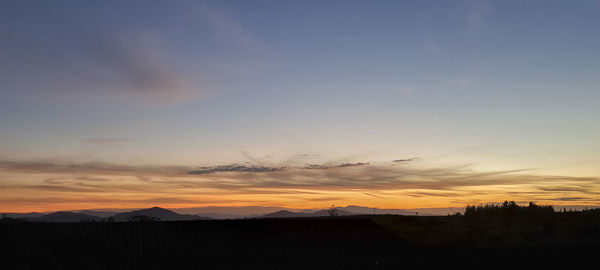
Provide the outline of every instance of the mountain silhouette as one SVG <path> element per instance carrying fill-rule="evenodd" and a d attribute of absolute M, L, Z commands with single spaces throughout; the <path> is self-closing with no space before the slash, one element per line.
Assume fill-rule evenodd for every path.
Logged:
<path fill-rule="evenodd" d="M 102 211 L 92 210 L 82 210 L 77 212 L 77 213 L 84 214 L 92 216 L 103 217 L 108 217 L 113 216 L 119 213 L 119 212 Z"/>
<path fill-rule="evenodd" d="M 268 214 L 261 216 L 264 218 L 282 218 L 305 217 L 319 217 L 330 216 L 329 210 L 328 209 L 325 209 L 314 212 L 294 212 L 286 210 L 282 210 L 278 211 Z M 342 216 L 361 215 L 359 214 L 350 212 L 343 210 L 337 209 L 337 215 Z"/>
<path fill-rule="evenodd" d="M 188 220 L 207 219 L 196 215 L 186 215 L 178 214 L 172 211 L 163 208 L 157 207 L 152 207 L 152 208 L 137 210 L 129 212 L 120 213 L 111 217 L 116 221 L 129 221 L 132 217 L 139 216 L 146 216 L 150 217 L 155 218 L 162 221 L 177 221 Z"/>
<path fill-rule="evenodd" d="M 213 213 L 198 213 L 195 215 L 202 217 L 213 219 L 237 219 L 247 217 L 253 217 L 256 215 L 249 215 L 243 216 L 245 215 L 240 215 L 221 213 L 217 213 L 211 212 Z"/>
<path fill-rule="evenodd" d="M 43 213 L 33 212 L 29 213 L 4 213 L 1 215 L 10 218 L 21 218 L 25 219 L 32 218 L 36 218 L 40 217 L 44 215 Z"/>
<path fill-rule="evenodd" d="M 346 216 L 359 215 L 361 214 L 351 212 L 337 208 L 336 211 L 336 215 L 341 216 Z M 311 214 L 311 216 L 319 217 L 322 216 L 329 216 L 330 214 L 328 209 L 322 209 L 324 210 L 320 210 Z"/>
<path fill-rule="evenodd" d="M 99 221 L 103 219 L 101 217 L 83 214 L 63 211 L 60 211 L 38 217 L 32 218 L 26 218 L 26 220 L 34 221 L 49 222 L 55 222 L 59 223 L 66 222 L 70 222 L 93 221 Z"/>
<path fill-rule="evenodd" d="M 312 213 L 303 213 L 293 212 L 286 210 L 280 210 L 263 216 L 261 217 L 268 218 L 281 218 L 300 217 L 310 217 L 308 216 Z"/>
<path fill-rule="evenodd" d="M 131 211 L 131 209 L 112 209 L 108 211 L 90 209 L 90 210 L 61 211 L 50 214 L 38 213 L 34 212 L 28 213 L 5 213 L 0 215 L 9 218 L 23 219 L 28 221 L 59 222 L 102 221 L 128 221 L 135 216 L 144 216 L 151 217 L 155 219 L 168 221 L 175 220 L 222 219 L 257 218 L 314 217 L 329 216 L 328 209 L 294 209 L 278 207 L 249 206 L 241 207 L 222 207 L 208 206 L 210 207 L 188 208 L 179 208 L 173 209 L 177 212 L 158 207 Z M 340 206 L 336 207 L 337 211 L 337 215 L 343 216 L 352 215 L 364 215 L 381 214 L 404 215 L 406 216 L 417 215 L 431 216 L 453 214 L 457 212 L 464 212 L 464 208 L 446 208 L 400 209 L 384 209 L 352 205 L 342 207 Z"/>
<path fill-rule="evenodd" d="M 362 214 L 382 214 L 405 215 L 414 215 L 417 211 L 421 215 L 434 215 L 434 214 L 423 212 L 419 209 L 412 210 L 402 209 L 385 209 L 366 207 L 353 205 L 349 205 L 345 207 L 338 207 L 338 211 L 342 209 L 353 213 Z"/>

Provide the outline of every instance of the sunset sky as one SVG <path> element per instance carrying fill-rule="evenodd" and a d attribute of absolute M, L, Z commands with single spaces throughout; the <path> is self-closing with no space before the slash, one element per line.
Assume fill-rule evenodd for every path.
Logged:
<path fill-rule="evenodd" d="M 0 7 L 0 212 L 54 211 L 64 209 L 227 206 L 280 206 L 294 208 L 323 208 L 333 204 L 391 208 L 460 207 L 467 205 L 510 200 L 557 205 L 600 205 L 600 1 L 472 1 L 3 1 Z"/>

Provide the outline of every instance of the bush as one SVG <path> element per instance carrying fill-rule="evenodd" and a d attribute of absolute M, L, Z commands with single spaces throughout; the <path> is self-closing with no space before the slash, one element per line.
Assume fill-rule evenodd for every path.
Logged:
<path fill-rule="evenodd" d="M 133 216 L 128 219 L 129 222 L 151 222 L 160 221 L 160 219 L 159 218 L 143 215 L 135 215 L 137 216 Z"/>

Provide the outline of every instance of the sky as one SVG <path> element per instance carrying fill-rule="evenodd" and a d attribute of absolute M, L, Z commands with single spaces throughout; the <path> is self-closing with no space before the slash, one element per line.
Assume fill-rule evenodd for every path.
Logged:
<path fill-rule="evenodd" d="M 508 200 L 558 205 L 600 205 L 600 68 L 599 1 L 472 1 L 2 1 L 0 12 L 0 207 L 3 212 L 48 211 L 66 209 L 103 208 L 234 206 L 272 206 L 314 208 L 349 204 L 385 208 L 453 207 Z"/>

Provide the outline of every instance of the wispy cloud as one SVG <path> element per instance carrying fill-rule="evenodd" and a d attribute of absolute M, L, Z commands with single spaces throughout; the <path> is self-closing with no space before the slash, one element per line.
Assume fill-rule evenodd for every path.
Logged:
<path fill-rule="evenodd" d="M 357 162 L 355 163 L 342 163 L 338 165 L 334 165 L 314 164 L 307 164 L 302 168 L 307 169 L 327 169 L 334 168 L 353 167 L 369 165 L 369 163 L 361 162 Z"/>
<path fill-rule="evenodd" d="M 266 52 L 254 35 L 246 29 L 246 28 L 233 18 L 232 14 L 228 10 L 212 7 L 207 5 L 203 5 L 196 9 L 195 9 L 193 13 L 201 23 L 207 23 L 212 26 L 213 33 L 220 39 L 224 40 L 226 44 L 261 53 L 265 53 Z"/>
<path fill-rule="evenodd" d="M 509 199 L 554 202 L 572 201 L 581 204 L 595 203 L 600 192 L 600 179 L 592 177 L 549 176 L 531 174 L 529 170 L 514 170 L 481 172 L 469 170 L 466 166 L 426 168 L 411 165 L 393 166 L 394 162 L 369 164 L 365 162 L 347 163 L 342 162 L 335 165 L 295 166 L 243 164 L 205 166 L 197 168 L 185 166 L 122 165 L 96 162 L 80 163 L 70 163 L 50 161 L 12 161 L 2 160 L 0 164 L 0 174 L 22 175 L 32 179 L 27 181 L 5 181 L 0 184 L 1 195 L 10 197 L 10 194 L 52 194 L 62 197 L 81 197 L 82 202 L 93 196 L 104 198 L 108 196 L 117 197 L 116 201 L 133 196 L 147 198 L 181 198 L 181 201 L 167 200 L 174 203 L 203 202 L 217 200 L 225 194 L 236 197 L 228 202 L 239 200 L 254 204 L 259 202 L 273 204 L 273 200 L 288 200 L 322 202 L 336 199 L 353 201 L 358 193 L 385 201 L 393 201 L 401 198 L 413 200 L 441 200 L 456 204 L 478 203 L 486 201 Z M 14 199 L 15 203 L 29 199 Z M 40 180 L 36 180 L 40 175 L 46 176 Z"/>
<path fill-rule="evenodd" d="M 375 195 L 370 193 L 364 192 L 362 192 L 362 194 L 376 198 L 381 199 L 383 198 L 380 196 Z"/>
<path fill-rule="evenodd" d="M 207 92 L 200 78 L 219 76 L 231 76 L 235 66 L 248 65 L 239 69 L 249 69 L 257 59 L 243 59 L 237 62 L 230 59 L 208 60 L 191 65 L 186 57 L 194 57 L 179 43 L 174 50 L 174 36 L 181 32 L 188 38 L 189 43 L 197 42 L 199 47 L 209 40 L 219 48 L 214 52 L 230 54 L 241 51 L 240 55 L 264 55 L 260 42 L 224 8 L 218 8 L 203 4 L 190 4 L 182 13 L 179 5 L 168 5 L 164 12 L 165 16 L 158 20 L 167 20 L 163 23 L 179 30 L 170 32 L 161 27 L 152 27 L 148 25 L 135 25 L 130 18 L 120 14 L 106 14 L 109 4 L 96 9 L 93 4 L 84 8 L 67 3 L 54 4 L 41 14 L 45 4 L 33 9 L 27 4 L 15 3 L 6 7 L 6 14 L 19 14 L 19 19 L 11 22 L 10 27 L 0 27 L 0 82 L 15 93 L 37 94 L 43 97 L 86 99 L 128 100 L 145 104 L 166 105 L 181 103 L 202 95 Z M 134 9 L 143 21 L 155 16 L 151 10 L 119 5 L 119 9 Z M 111 18 L 102 21 L 88 18 Z M 119 23 L 130 27 L 114 27 Z M 44 23 L 32 23 L 40 20 L 41 16 Z M 168 19 L 177 15 L 177 21 Z M 72 15 L 74 9 L 80 14 Z"/>
<path fill-rule="evenodd" d="M 391 162 L 400 163 L 406 163 L 411 162 L 419 159 L 416 157 L 413 158 L 402 159 L 398 159 L 394 160 Z"/>
<path fill-rule="evenodd" d="M 554 201 L 566 201 L 571 202 L 586 201 L 590 201 L 590 198 L 578 197 L 557 197 L 555 198 L 550 198 Z M 597 200 L 593 199 L 595 200 L 593 201 L 599 201 Z"/>
<path fill-rule="evenodd" d="M 41 173 L 64 174 L 76 174 L 80 175 L 84 174 L 97 175 L 153 175 L 157 176 L 164 175 L 184 175 L 193 168 L 186 166 L 168 166 L 122 165 L 100 162 L 75 163 L 43 160 L 33 161 L 10 161 L 4 160 L 0 162 L 0 168 L 6 171 L 22 173 Z"/>
<path fill-rule="evenodd" d="M 234 164 L 228 165 L 206 166 L 198 168 L 182 166 L 120 165 L 99 162 L 79 163 L 65 163 L 49 161 L 0 161 L 0 169 L 6 172 L 23 173 L 42 173 L 64 175 L 75 175 L 79 181 L 102 180 L 104 175 L 133 176 L 148 182 L 199 187 L 230 188 L 280 188 L 349 189 L 371 189 L 380 190 L 403 189 L 451 190 L 466 187 L 495 186 L 538 185 L 539 191 L 583 192 L 585 189 L 573 189 L 573 186 L 580 186 L 595 190 L 599 182 L 597 178 L 588 177 L 544 176 L 525 174 L 528 170 L 514 170 L 483 172 L 472 171 L 462 167 L 430 168 L 420 168 L 409 166 L 389 166 L 389 164 L 370 165 L 364 162 L 350 163 L 341 163 L 337 165 L 311 165 L 303 167 L 284 166 L 244 165 Z M 169 177 L 168 181 L 156 180 L 162 177 Z M 560 185 L 568 182 L 571 186 Z"/>
<path fill-rule="evenodd" d="M 182 75 L 165 56 L 162 51 L 160 37 L 143 36 L 113 37 L 108 36 L 102 37 L 92 37 L 91 44 L 86 49 L 90 59 L 100 70 L 87 71 L 89 78 L 93 76 L 95 80 L 108 86 L 113 86 L 119 91 L 128 95 L 143 95 L 150 98 L 152 102 L 179 102 L 188 98 L 193 94 L 187 78 Z M 93 39 L 102 39 L 97 42 Z"/>
<path fill-rule="evenodd" d="M 83 30 L 71 25 L 55 25 L 63 30 L 58 40 L 50 39 L 34 40 L 18 37 L 10 38 L 0 46 L 2 56 L 9 60 L 0 62 L 0 68 L 6 76 L 0 77 L 11 86 L 22 89 L 38 89 L 43 92 L 66 93 L 76 97 L 85 96 L 110 98 L 115 97 L 131 98 L 159 104 L 167 104 L 180 102 L 191 97 L 195 90 L 188 80 L 162 52 L 160 37 L 143 34 L 108 34 L 92 30 Z"/>
<path fill-rule="evenodd" d="M 230 165 L 224 165 L 216 166 L 202 167 L 189 171 L 188 174 L 208 174 L 220 172 L 271 172 L 280 171 L 286 168 L 284 167 L 268 167 L 260 165 L 244 165 L 232 164 Z"/>

